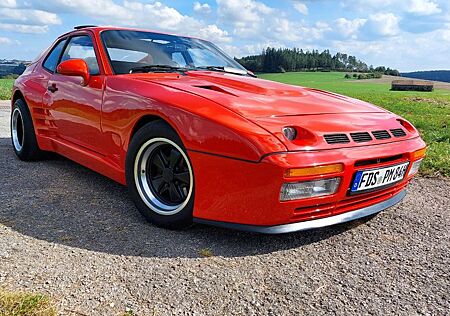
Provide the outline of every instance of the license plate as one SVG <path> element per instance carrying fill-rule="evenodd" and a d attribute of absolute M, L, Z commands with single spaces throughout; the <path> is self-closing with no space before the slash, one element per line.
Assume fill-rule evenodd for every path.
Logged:
<path fill-rule="evenodd" d="M 358 171 L 355 175 L 351 188 L 351 192 L 354 193 L 384 187 L 391 184 L 401 181 L 404 177 L 408 168 L 409 162 L 396 165 L 387 167 L 374 169 Z"/>

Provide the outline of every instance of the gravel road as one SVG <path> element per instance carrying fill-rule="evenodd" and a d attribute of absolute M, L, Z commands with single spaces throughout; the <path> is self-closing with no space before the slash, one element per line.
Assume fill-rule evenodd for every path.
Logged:
<path fill-rule="evenodd" d="M 30 163 L 20 162 L 14 155 L 10 144 L 8 122 L 9 113 L 4 106 L 0 112 L 0 286 L 12 290 L 41 291 L 53 297 L 62 315 L 120 315 L 130 309 L 137 315 L 401 315 L 448 315 L 450 308 L 450 232 L 450 199 L 448 193 L 449 179 L 416 179 L 409 188 L 409 194 L 402 203 L 365 222 L 361 221 L 324 229 L 279 236 L 269 236 L 243 233 L 199 225 L 187 231 L 175 232 L 154 227 L 144 221 L 128 197 L 126 189 L 110 180 L 65 159 L 56 157 L 45 161 Z M 211 251 L 212 257 L 203 257 L 206 248 Z"/>

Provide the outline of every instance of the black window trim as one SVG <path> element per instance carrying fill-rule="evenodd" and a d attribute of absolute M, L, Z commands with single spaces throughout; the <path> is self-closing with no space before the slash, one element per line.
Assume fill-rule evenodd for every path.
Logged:
<path fill-rule="evenodd" d="M 97 62 L 98 68 L 98 73 L 96 74 L 90 74 L 90 76 L 98 76 L 102 74 L 101 65 L 99 61 L 98 53 L 96 49 L 95 42 L 93 38 L 90 33 L 84 32 L 79 33 L 71 34 L 68 39 L 58 60 L 58 66 L 60 62 L 61 64 L 61 60 L 66 50 L 68 45 L 73 38 L 77 37 L 88 36 L 90 39 L 92 43 L 95 57 Z"/>
<path fill-rule="evenodd" d="M 113 67 L 111 58 L 108 50 L 104 40 L 103 33 L 111 30 L 101 30 L 103 31 L 99 32 L 99 36 L 102 47 L 103 50 L 107 57 L 107 61 L 112 75 L 117 75 Z"/>
<path fill-rule="evenodd" d="M 56 73 L 56 69 L 60 62 L 62 55 L 64 52 L 66 48 L 69 41 L 69 37 L 68 36 L 58 39 L 55 43 L 51 48 L 44 59 L 43 60 L 41 64 L 42 68 L 46 71 L 52 74 Z M 55 71 L 53 71 L 46 67 L 45 66 L 46 61 L 47 61 L 51 54 L 58 45 L 64 40 L 66 41 L 58 57 L 58 59 L 56 65 Z"/>
<path fill-rule="evenodd" d="M 57 67 L 60 63 L 63 55 L 69 43 L 73 37 L 85 36 L 89 36 L 92 42 L 94 50 L 94 52 L 99 68 L 99 73 L 95 75 L 90 75 L 92 76 L 96 76 L 104 74 L 104 71 L 102 65 L 99 61 L 99 52 L 100 48 L 96 46 L 93 36 L 93 34 L 89 32 L 79 32 L 75 33 L 71 33 L 67 35 L 65 35 L 59 38 L 51 48 L 47 54 L 47 55 L 43 60 L 41 64 L 42 68 L 46 71 L 52 74 L 57 74 L 56 70 L 52 71 L 44 66 L 44 64 L 53 50 L 55 49 L 58 44 L 64 40 L 66 40 L 65 44 L 64 45 L 58 58 Z"/>

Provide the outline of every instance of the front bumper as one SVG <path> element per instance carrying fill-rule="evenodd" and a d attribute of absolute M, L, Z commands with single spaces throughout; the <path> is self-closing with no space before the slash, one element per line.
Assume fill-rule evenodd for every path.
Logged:
<path fill-rule="evenodd" d="M 339 224 L 370 216 L 393 206 L 401 201 L 406 196 L 406 189 L 404 189 L 387 200 L 370 206 L 340 214 L 333 216 L 312 220 L 301 222 L 271 226 L 260 226 L 239 224 L 224 222 L 210 221 L 212 220 L 197 219 L 193 220 L 197 223 L 211 225 L 224 228 L 228 228 L 243 231 L 267 234 L 278 234 L 296 232 Z"/>
<path fill-rule="evenodd" d="M 314 222 L 322 219 L 335 218 L 339 220 L 347 218 L 346 214 L 384 203 L 401 194 L 413 176 L 406 176 L 403 180 L 388 187 L 374 191 L 351 195 L 349 191 L 355 173 L 359 170 L 412 161 L 414 152 L 425 147 L 425 143 L 418 137 L 408 140 L 384 144 L 353 148 L 344 148 L 327 150 L 278 153 L 266 156 L 260 162 L 252 162 L 222 157 L 198 152 L 188 151 L 193 167 L 195 179 L 195 195 L 193 215 L 197 222 L 211 223 L 216 222 L 223 222 L 236 227 L 276 227 L 288 225 L 288 230 L 292 227 L 308 227 L 313 222 L 331 226 L 331 221 Z M 324 165 L 342 162 L 345 170 L 336 174 L 314 176 L 313 178 L 342 177 L 338 191 L 333 195 L 281 202 L 280 197 L 280 189 L 284 182 L 301 180 L 296 178 L 288 179 L 284 176 L 286 169 Z M 381 161 L 371 165 L 360 165 L 374 158 Z M 387 157 L 394 157 L 389 161 L 382 160 Z M 301 178 L 306 181 L 311 178 Z"/>

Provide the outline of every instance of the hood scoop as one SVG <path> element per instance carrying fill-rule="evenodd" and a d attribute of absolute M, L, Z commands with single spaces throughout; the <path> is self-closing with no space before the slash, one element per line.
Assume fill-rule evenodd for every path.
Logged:
<path fill-rule="evenodd" d="M 218 86 L 214 85 L 195 85 L 194 87 L 207 90 L 215 91 L 221 93 L 227 94 L 229 95 L 236 96 L 236 95 L 226 90 L 225 90 Z"/>
<path fill-rule="evenodd" d="M 299 88 L 295 88 L 291 86 L 279 83 L 272 82 L 264 80 L 230 74 L 227 74 L 211 72 L 195 71 L 197 72 L 187 72 L 188 76 L 200 79 L 208 82 L 213 86 L 217 86 L 229 88 L 233 90 L 237 90 L 236 94 L 240 92 L 268 96 L 295 97 L 300 97 L 307 94 Z"/>

